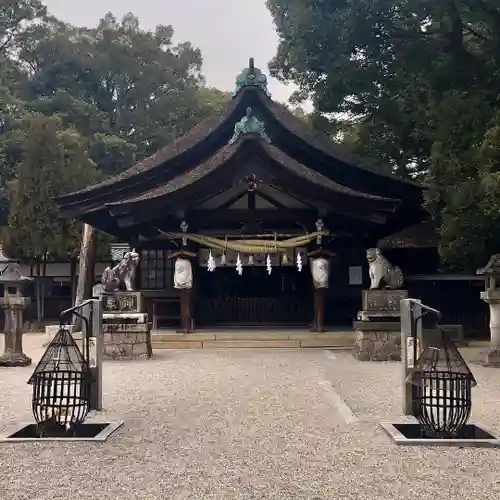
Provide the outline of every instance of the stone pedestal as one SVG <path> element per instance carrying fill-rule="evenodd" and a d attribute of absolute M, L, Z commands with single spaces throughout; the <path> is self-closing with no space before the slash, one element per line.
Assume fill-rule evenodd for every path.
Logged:
<path fill-rule="evenodd" d="M 354 358 L 360 361 L 401 361 L 401 335 L 399 323 L 391 322 L 375 322 L 355 321 L 354 325 L 356 332 L 356 339 L 353 354 Z"/>
<path fill-rule="evenodd" d="M 500 291 L 496 289 L 488 290 L 481 292 L 481 298 L 489 305 L 490 313 L 490 320 L 489 324 L 490 330 L 490 345 L 484 355 L 485 356 L 484 363 L 490 366 L 500 367 Z"/>
<path fill-rule="evenodd" d="M 148 315 L 142 311 L 142 297 L 140 292 L 121 292 L 103 293 L 103 303 L 104 307 L 103 322 L 104 350 L 103 355 L 105 359 L 121 360 L 148 359 L 152 357 L 151 330 L 151 325 L 148 321 Z"/>
<path fill-rule="evenodd" d="M 401 357 L 400 303 L 400 300 L 408 298 L 408 292 L 404 290 L 364 290 L 362 294 L 362 310 L 358 312 L 358 320 L 353 323 L 356 331 L 356 340 L 353 355 L 355 359 L 362 361 L 399 361 Z"/>

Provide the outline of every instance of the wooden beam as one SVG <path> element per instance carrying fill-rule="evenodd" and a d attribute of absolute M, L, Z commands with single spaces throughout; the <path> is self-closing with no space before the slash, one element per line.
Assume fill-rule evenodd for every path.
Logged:
<path fill-rule="evenodd" d="M 198 220 L 210 220 L 219 223 L 241 222 L 242 223 L 252 223 L 261 221 L 266 222 L 277 222 L 285 220 L 307 224 L 313 224 L 317 217 L 316 212 L 312 210 L 292 209 L 278 210 L 274 209 L 262 210 L 248 210 L 244 209 L 220 210 L 193 210 L 186 213 L 187 220 L 196 222 Z"/>
<path fill-rule="evenodd" d="M 225 209 L 229 207 L 241 199 L 246 195 L 247 195 L 247 190 L 245 190 L 241 193 L 239 193 L 233 196 L 228 200 L 216 208 L 218 209 Z"/>
<path fill-rule="evenodd" d="M 263 191 L 259 191 L 255 194 L 262 199 L 273 205 L 277 208 L 282 209 L 288 209 L 285 205 L 278 201 L 273 198 L 267 194 L 262 192 Z"/>
<path fill-rule="evenodd" d="M 256 194 L 255 190 L 248 192 L 248 210 L 255 212 L 256 210 Z"/>

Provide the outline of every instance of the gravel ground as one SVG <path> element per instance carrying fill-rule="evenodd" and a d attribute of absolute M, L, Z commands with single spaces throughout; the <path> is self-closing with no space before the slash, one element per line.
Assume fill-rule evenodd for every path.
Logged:
<path fill-rule="evenodd" d="M 499 450 L 477 449 L 397 447 L 377 425 L 380 420 L 401 420 L 400 364 L 394 363 L 359 363 L 347 353 L 336 352 L 331 356 L 320 350 L 247 350 L 158 352 L 153 360 L 141 362 L 107 362 L 104 366 L 105 410 L 97 420 L 124 420 L 125 424 L 105 443 L 48 443 L 0 444 L 0 499 L 17 500 L 122 500 L 233 499 L 384 500 L 414 498 L 419 500 L 472 498 L 476 500 L 500 498 L 500 473 L 496 466 Z M 7 430 L 17 421 L 30 421 L 30 387 L 25 384 L 33 367 L 1 370 L 0 432 Z M 475 405 L 473 418 L 500 432 L 500 371 L 472 365 L 479 384 L 474 390 Z M 40 337 L 27 335 L 24 349 L 36 361 L 42 353 Z M 346 423 L 346 411 L 339 402 L 340 397 L 348 404 L 357 420 Z"/>

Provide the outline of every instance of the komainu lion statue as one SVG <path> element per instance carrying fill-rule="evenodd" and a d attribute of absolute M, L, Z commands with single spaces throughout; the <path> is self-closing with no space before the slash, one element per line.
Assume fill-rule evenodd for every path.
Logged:
<path fill-rule="evenodd" d="M 371 282 L 370 289 L 381 289 L 383 283 L 385 289 L 398 289 L 402 288 L 404 279 L 401 269 L 397 266 L 391 264 L 382 254 L 380 249 L 376 248 L 371 248 L 366 251 L 366 255 L 369 266 L 369 274 Z"/>
<path fill-rule="evenodd" d="M 105 292 L 113 292 L 119 290 L 122 283 L 127 291 L 134 291 L 133 283 L 136 271 L 139 261 L 139 255 L 134 249 L 125 253 L 123 259 L 115 266 L 111 268 L 108 266 L 103 272 L 101 280 Z"/>
<path fill-rule="evenodd" d="M 329 264 L 327 259 L 320 257 L 321 258 L 316 258 L 311 261 L 311 274 L 312 272 L 313 285 L 315 289 L 328 288 L 329 274 Z"/>

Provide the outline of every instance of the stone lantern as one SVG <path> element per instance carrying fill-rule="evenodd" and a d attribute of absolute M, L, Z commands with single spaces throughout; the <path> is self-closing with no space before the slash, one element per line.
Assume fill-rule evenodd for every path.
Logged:
<path fill-rule="evenodd" d="M 10 367 L 23 366 L 27 366 L 31 364 L 31 359 L 24 354 L 22 347 L 23 323 L 23 310 L 30 304 L 30 298 L 23 296 L 22 291 L 23 285 L 32 279 L 21 275 L 19 264 L 9 259 L 4 259 L 0 264 L 0 284 L 3 285 L 4 291 L 3 297 L 0 297 L 0 309 L 3 309 L 5 314 L 5 328 L 4 326 L 5 338 L 4 353 L 0 358 L 0 366 Z"/>
<path fill-rule="evenodd" d="M 485 363 L 492 366 L 500 366 L 500 288 L 497 282 L 500 280 L 500 254 L 494 254 L 485 267 L 477 270 L 477 274 L 485 276 L 485 291 L 481 292 L 481 299 L 485 301 L 489 306 L 490 310 L 490 345 L 486 354 Z"/>

